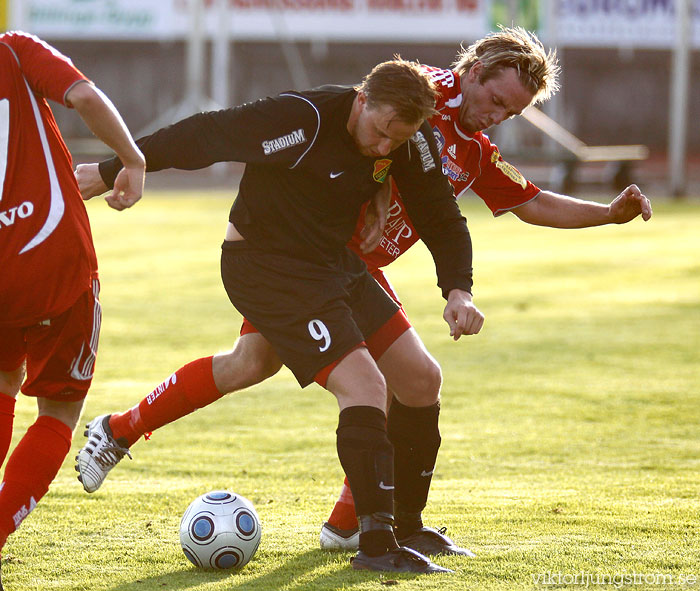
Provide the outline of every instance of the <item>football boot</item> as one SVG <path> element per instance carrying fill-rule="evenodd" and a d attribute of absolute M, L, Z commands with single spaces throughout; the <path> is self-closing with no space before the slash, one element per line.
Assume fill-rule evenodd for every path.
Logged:
<path fill-rule="evenodd" d="M 348 530 L 340 529 L 326 522 L 321 527 L 320 538 L 320 547 L 324 550 L 357 550 L 359 546 L 359 528 L 356 527 Z"/>
<path fill-rule="evenodd" d="M 400 545 L 410 548 L 418 552 L 429 556 L 442 555 L 461 555 L 471 557 L 475 557 L 474 553 L 468 549 L 457 546 L 450 538 L 445 535 L 446 527 L 443 527 L 438 530 L 427 527 L 422 527 L 408 536 L 397 540 Z"/>
<path fill-rule="evenodd" d="M 131 459 L 130 450 L 113 438 L 112 430 L 109 425 L 110 414 L 95 417 L 87 426 L 84 434 L 88 439 L 87 444 L 77 453 L 75 470 L 79 472 L 78 478 L 83 485 L 84 490 L 89 493 L 95 492 L 101 486 L 110 470 L 119 463 L 125 455 Z"/>
<path fill-rule="evenodd" d="M 399 547 L 379 556 L 371 557 L 360 551 L 351 560 L 352 569 L 363 570 L 393 572 L 409 572 L 422 574 L 445 573 L 455 572 L 435 564 L 426 557 L 419 553 L 409 548 Z"/>

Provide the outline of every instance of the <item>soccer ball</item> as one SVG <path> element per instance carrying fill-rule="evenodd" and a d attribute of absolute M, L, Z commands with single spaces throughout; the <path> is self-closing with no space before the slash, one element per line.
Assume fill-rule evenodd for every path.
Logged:
<path fill-rule="evenodd" d="M 231 491 L 222 490 L 209 492 L 198 497 L 189 505 L 182 518 L 180 525 L 180 540 L 183 551 L 188 560 L 200 568 L 223 569 L 239 569 L 249 562 L 257 550 L 261 537 L 261 528 L 259 518 L 251 502 L 243 497 Z"/>

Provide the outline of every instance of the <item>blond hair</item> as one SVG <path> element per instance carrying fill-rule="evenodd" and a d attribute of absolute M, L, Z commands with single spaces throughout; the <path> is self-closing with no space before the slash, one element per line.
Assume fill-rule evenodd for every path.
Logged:
<path fill-rule="evenodd" d="M 405 123 L 415 124 L 437 113 L 435 108 L 438 92 L 436 85 L 424 71 L 419 63 L 405 60 L 398 55 L 392 60 L 383 62 L 375 66 L 356 89 L 364 93 L 367 98 L 367 103 L 370 108 L 387 105 L 393 108 L 398 119 Z"/>
<path fill-rule="evenodd" d="M 480 79 L 482 83 L 496 76 L 505 68 L 515 68 L 523 86 L 533 94 L 533 105 L 547 100 L 559 90 L 558 78 L 560 70 L 555 50 L 546 51 L 542 44 L 535 34 L 520 27 L 508 28 L 499 25 L 499 31 L 493 32 L 466 48 L 462 47 L 452 66 L 461 75 L 467 72 L 477 61 L 483 63 L 483 70 Z"/>

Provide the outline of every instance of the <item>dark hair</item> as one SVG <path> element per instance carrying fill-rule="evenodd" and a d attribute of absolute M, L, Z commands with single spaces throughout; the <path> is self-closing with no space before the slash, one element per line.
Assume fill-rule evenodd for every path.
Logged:
<path fill-rule="evenodd" d="M 364 78 L 362 84 L 356 88 L 367 96 L 367 103 L 370 108 L 375 108 L 382 105 L 388 105 L 393 108 L 398 119 L 406 123 L 413 124 L 424 120 L 436 113 L 435 107 L 437 96 L 437 89 L 434 83 L 423 70 L 419 63 L 403 60 L 398 54 L 394 60 L 386 61 L 379 64 Z"/>

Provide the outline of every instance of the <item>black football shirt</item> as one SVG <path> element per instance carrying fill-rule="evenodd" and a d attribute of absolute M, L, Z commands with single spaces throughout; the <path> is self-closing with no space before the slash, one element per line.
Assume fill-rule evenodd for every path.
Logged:
<path fill-rule="evenodd" d="M 434 257 L 438 280 L 444 296 L 453 288 L 471 291 L 472 251 L 468 229 L 454 197 L 452 187 L 442 172 L 440 159 L 430 126 L 425 122 L 414 137 L 383 158 L 362 156 L 346 128 L 356 92 L 351 86 L 326 86 L 302 92 L 292 91 L 220 111 L 199 113 L 137 141 L 146 158 L 148 172 L 170 168 L 195 170 L 223 161 L 245 162 L 246 166 L 229 218 L 250 246 L 324 264 L 332 265 L 353 234 L 362 204 L 373 197 L 390 174 L 397 184 L 411 221 Z M 111 187 L 122 165 L 116 158 L 100 163 L 100 174 L 107 185 Z"/>

